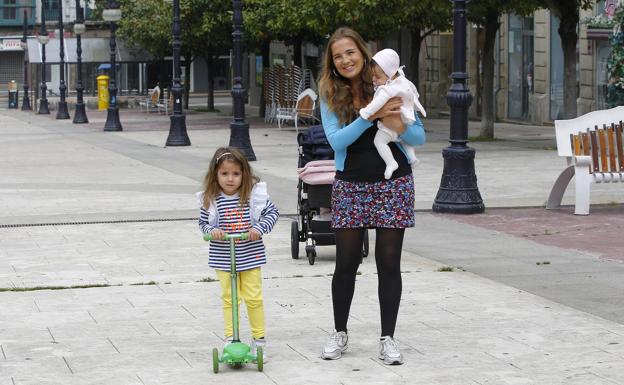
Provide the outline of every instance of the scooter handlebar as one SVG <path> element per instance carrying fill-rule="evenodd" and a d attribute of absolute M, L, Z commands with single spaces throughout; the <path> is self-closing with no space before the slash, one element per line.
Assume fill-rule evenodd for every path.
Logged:
<path fill-rule="evenodd" d="M 226 241 L 233 240 L 231 239 L 238 240 L 245 240 L 249 239 L 249 234 L 250 233 L 246 232 L 245 233 L 235 234 L 225 234 L 224 239 Z M 203 239 L 206 241 L 211 241 L 213 236 L 209 233 L 203 235 Z"/>

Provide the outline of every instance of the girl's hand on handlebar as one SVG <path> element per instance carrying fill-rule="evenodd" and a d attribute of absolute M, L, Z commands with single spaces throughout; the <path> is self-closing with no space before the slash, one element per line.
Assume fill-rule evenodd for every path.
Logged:
<path fill-rule="evenodd" d="M 261 239 L 262 235 L 258 230 L 254 228 L 250 228 L 248 234 L 249 232 L 249 237 L 247 238 L 251 241 L 257 241 Z"/>
<path fill-rule="evenodd" d="M 224 240 L 225 236 L 225 232 L 219 229 L 215 229 L 210 232 L 213 241 L 214 240 Z"/>

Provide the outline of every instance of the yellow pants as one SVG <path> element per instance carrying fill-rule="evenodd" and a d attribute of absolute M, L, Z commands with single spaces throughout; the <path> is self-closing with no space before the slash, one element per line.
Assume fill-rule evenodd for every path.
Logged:
<path fill-rule="evenodd" d="M 264 310 L 262 292 L 262 278 L 261 269 L 260 267 L 240 272 L 237 275 L 237 282 L 238 304 L 240 307 L 241 299 L 244 299 L 247 309 L 253 339 L 263 338 L 265 334 Z M 216 270 L 222 289 L 222 293 L 224 324 L 224 331 L 226 338 L 233 335 L 232 309 L 231 288 L 231 279 L 229 271 Z"/>

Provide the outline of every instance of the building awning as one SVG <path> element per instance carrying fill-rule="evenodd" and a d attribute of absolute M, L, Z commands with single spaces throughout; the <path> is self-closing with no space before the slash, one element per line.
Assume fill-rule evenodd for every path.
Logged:
<path fill-rule="evenodd" d="M 81 44 L 82 52 L 81 56 L 83 63 L 103 63 L 110 62 L 110 38 L 81 38 Z M 125 62 L 148 62 L 154 60 L 153 56 L 144 51 L 129 49 L 123 42 L 118 40 L 115 60 L 120 63 Z M 56 38 L 51 38 L 45 48 L 46 52 L 46 63 L 55 64 L 60 63 L 60 40 Z M 65 63 L 77 63 L 76 42 L 76 38 L 65 38 L 64 43 Z M 41 63 L 41 44 L 35 39 L 28 39 L 28 55 L 30 63 Z"/>

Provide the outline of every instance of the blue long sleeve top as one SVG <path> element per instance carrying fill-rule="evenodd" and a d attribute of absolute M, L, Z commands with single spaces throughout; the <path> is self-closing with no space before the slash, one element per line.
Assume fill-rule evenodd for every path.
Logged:
<path fill-rule="evenodd" d="M 321 100 L 320 107 L 323 127 L 327 138 L 335 154 L 335 164 L 337 170 L 343 171 L 347 152 L 347 147 L 357 140 L 373 123 L 361 117 L 359 117 L 349 124 L 340 124 L 338 116 L 334 111 L 330 110 L 325 100 Z M 425 135 L 424 126 L 419 118 L 415 113 L 415 122 L 407 126 L 405 130 L 398 138 L 413 146 L 421 145 L 425 143 Z M 400 143 L 396 143 L 402 151 L 406 153 Z"/>

